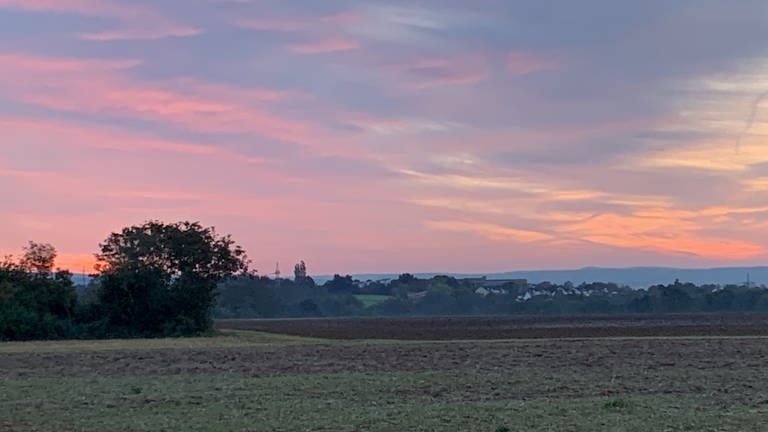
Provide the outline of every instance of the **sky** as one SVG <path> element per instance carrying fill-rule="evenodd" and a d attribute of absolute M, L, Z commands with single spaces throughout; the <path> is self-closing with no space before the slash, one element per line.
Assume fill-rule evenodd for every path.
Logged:
<path fill-rule="evenodd" d="M 298 260 L 305 260 L 310 274 L 424 271 L 485 272 L 527 269 L 657 265 L 698 267 L 766 264 L 768 255 L 768 2 L 761 0 L 474 0 L 0 0 L 0 253 L 18 254 L 29 240 L 52 243 L 59 251 L 59 265 L 77 272 L 90 271 L 99 245 L 111 232 L 152 219 L 201 221 L 245 246 L 259 273 L 271 273 L 278 261 L 286 274 Z"/>

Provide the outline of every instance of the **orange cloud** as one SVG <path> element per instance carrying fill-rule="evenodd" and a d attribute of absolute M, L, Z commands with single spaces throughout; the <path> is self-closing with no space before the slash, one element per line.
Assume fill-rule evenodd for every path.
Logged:
<path fill-rule="evenodd" d="M 97 260 L 93 254 L 76 254 L 67 253 L 63 254 L 58 254 L 56 261 L 56 267 L 61 269 L 68 270 L 73 273 L 81 273 L 90 274 L 95 272 L 95 267 Z M 75 278 L 74 283 L 81 283 L 81 281 Z"/>
<path fill-rule="evenodd" d="M 752 258 L 763 255 L 765 251 L 760 245 L 742 241 L 716 238 L 702 238 L 686 236 L 678 236 L 674 238 L 666 238 L 654 236 L 636 235 L 630 235 L 621 237 L 597 235 L 584 236 L 583 239 L 597 243 L 629 249 L 644 249 L 667 253 L 678 253 L 689 254 L 705 258 L 735 261 Z"/>
<path fill-rule="evenodd" d="M 491 223 L 460 221 L 452 221 L 429 221 L 425 222 L 425 226 L 430 229 L 459 232 L 467 232 L 480 235 L 490 240 L 512 240 L 524 243 L 543 241 L 553 239 L 551 235 L 540 232 L 522 229 L 517 229 Z"/>
<path fill-rule="evenodd" d="M 744 241 L 704 236 L 697 233 L 701 228 L 701 223 L 688 219 L 681 219 L 674 212 L 668 215 L 660 214 L 658 216 L 646 214 L 642 216 L 634 215 L 602 214 L 586 220 L 561 226 L 556 231 L 574 238 L 612 246 L 630 249 L 645 249 L 663 253 L 688 254 L 706 258 L 732 260 L 752 258 L 764 254 L 764 249 L 759 245 Z"/>
<path fill-rule="evenodd" d="M 452 189 L 459 189 L 479 191 L 486 190 L 495 191 L 515 191 L 536 196 L 544 200 L 555 201 L 575 201 L 609 197 L 609 195 L 601 191 L 585 189 L 572 189 L 541 181 L 537 181 L 523 173 L 515 173 L 516 175 L 497 176 L 487 170 L 481 173 L 476 172 L 483 170 L 483 167 L 477 167 L 474 172 L 469 172 L 461 174 L 431 174 L 408 169 L 399 169 L 400 173 L 406 175 L 412 183 L 446 187 Z"/>

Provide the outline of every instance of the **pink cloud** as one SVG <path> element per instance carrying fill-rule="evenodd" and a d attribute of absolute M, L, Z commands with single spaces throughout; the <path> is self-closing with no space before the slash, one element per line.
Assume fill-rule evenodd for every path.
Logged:
<path fill-rule="evenodd" d="M 74 156 L 88 159 L 83 169 L 63 160 L 56 171 L 32 172 L 9 169 L 14 179 L 13 209 L 0 209 L 0 219 L 14 235 L 4 237 L 0 249 L 23 246 L 28 238 L 54 243 L 64 255 L 83 255 L 96 250 L 98 242 L 111 231 L 152 218 L 175 220 L 192 219 L 217 226 L 222 232 L 232 233 L 236 239 L 249 249 L 258 269 L 266 269 L 279 260 L 288 267 L 298 259 L 308 259 L 314 271 L 334 271 L 336 266 L 327 254 L 329 243 L 337 251 L 353 251 L 362 248 L 393 248 L 412 240 L 410 232 L 402 230 L 410 224 L 416 232 L 420 227 L 399 204 L 377 198 L 363 205 L 349 205 L 375 186 L 362 177 L 340 188 L 338 179 L 321 176 L 296 186 L 300 192 L 285 194 L 253 193 L 252 188 L 267 184 L 270 190 L 292 180 L 284 171 L 271 172 L 269 166 L 240 169 L 227 161 L 220 163 L 207 156 L 154 155 L 148 158 L 120 156 L 118 164 L 114 156 L 85 151 L 101 139 L 94 134 L 80 148 L 69 145 L 69 141 L 40 140 L 39 145 L 29 147 L 33 152 L 64 147 Z M 398 232 L 370 231 L 370 225 L 383 226 L 393 221 L 398 224 Z M 291 242 L 286 242 L 283 230 L 274 228 L 289 225 L 296 236 Z M 201 177 L 196 162 L 202 163 L 209 181 L 190 182 L 191 178 Z M 375 185 L 378 194 L 391 197 L 393 190 L 386 185 Z M 81 265 L 67 259 L 60 263 L 79 272 Z M 115 140 L 128 147 L 132 144 L 118 135 Z M 333 199 L 329 200 L 325 192 L 333 190 Z M 59 130 L 50 130 L 50 136 L 58 136 Z"/>
<path fill-rule="evenodd" d="M 414 88 L 425 88 L 444 85 L 468 85 L 480 82 L 487 78 L 487 74 L 484 72 L 462 72 L 450 77 L 438 78 L 417 83 L 412 86 Z"/>
<path fill-rule="evenodd" d="M 289 99 L 296 99 L 304 96 L 296 92 L 292 92 L 264 88 L 242 87 L 236 87 L 203 81 L 192 77 L 182 77 L 164 83 L 165 87 L 181 93 L 191 93 L 209 99 L 222 99 L 236 102 L 244 105 L 283 101 Z"/>
<path fill-rule="evenodd" d="M 157 39 L 167 37 L 180 37 L 196 35 L 200 33 L 199 29 L 180 25 L 153 9 L 127 2 L 120 2 L 112 0 L 0 0 L 0 8 L 24 10 L 34 12 L 47 12 L 70 13 L 107 19 L 118 22 L 118 28 L 101 32 L 82 34 L 83 39 L 104 41 L 111 40 L 134 39 Z"/>
<path fill-rule="evenodd" d="M 290 51 L 301 54 L 319 54 L 355 50 L 361 46 L 358 41 L 339 36 L 333 36 L 345 25 L 356 21 L 361 17 L 351 13 L 340 13 L 331 15 L 300 19 L 268 19 L 261 18 L 236 20 L 234 24 L 242 28 L 260 31 L 266 31 L 288 33 L 306 33 L 312 40 L 308 42 L 288 45 Z"/>
<path fill-rule="evenodd" d="M 309 23 L 305 21 L 291 20 L 247 19 L 235 20 L 235 25 L 241 28 L 249 29 L 259 31 L 290 32 L 300 31 L 307 28 Z"/>
<path fill-rule="evenodd" d="M 32 56 L 21 54 L 7 53 L 5 54 L 0 54 L 0 64 L 13 69 L 9 69 L 4 72 L 5 76 L 12 75 L 22 75 L 30 71 L 50 73 L 78 73 L 89 70 L 98 70 L 102 71 L 128 69 L 142 63 L 136 60 L 111 60 L 89 59 L 65 58 Z"/>
<path fill-rule="evenodd" d="M 139 29 L 125 29 L 92 33 L 85 33 L 80 36 L 85 40 L 98 41 L 131 40 L 144 40 L 159 39 L 169 37 L 186 37 L 198 35 L 200 31 L 194 28 L 182 27 L 175 27 L 173 28 Z"/>
<path fill-rule="evenodd" d="M 666 127 L 674 124 L 679 120 L 676 116 L 660 115 L 658 116 L 644 116 L 593 123 L 555 126 L 546 128 L 522 128 L 490 132 L 485 132 L 477 136 L 477 141 L 487 150 L 508 148 L 512 142 L 517 149 L 522 151 L 557 148 L 564 143 L 569 143 L 577 140 L 598 139 L 615 136 L 620 136 L 637 132 Z"/>
<path fill-rule="evenodd" d="M 421 58 L 409 63 L 395 66 L 390 69 L 400 74 L 409 82 L 408 87 L 420 89 L 438 86 L 463 85 L 471 85 L 485 80 L 489 73 L 486 58 L 459 56 L 454 58 Z"/>
<path fill-rule="evenodd" d="M 323 16 L 319 18 L 319 21 L 326 24 L 340 25 L 352 23 L 359 21 L 363 18 L 359 15 L 351 12 L 341 12 L 335 14 Z"/>
<path fill-rule="evenodd" d="M 554 60 L 543 57 L 533 53 L 518 51 L 516 51 L 509 54 L 507 61 L 507 70 L 514 75 L 525 75 L 540 71 L 555 70 L 560 66 L 559 62 Z"/>
<path fill-rule="evenodd" d="M 159 139 L 150 136 L 124 132 L 118 129 L 107 127 L 69 123 L 51 120 L 8 117 L 0 117 L 0 127 L 5 133 L 0 147 L 29 146 L 33 143 L 45 143 L 54 141 L 59 145 L 67 148 L 104 149 L 117 150 L 127 152 L 142 152 L 149 153 L 162 152 L 211 157 L 220 157 L 233 162 L 262 163 L 263 158 L 246 156 L 231 152 L 216 146 Z M 31 176 L 36 174 L 23 171 L 4 170 L 0 174 L 22 176 Z"/>
<path fill-rule="evenodd" d="M 265 89 L 244 89 L 206 83 L 190 78 L 170 81 L 149 83 L 132 80 L 123 69 L 136 63 L 129 61 L 105 61 L 39 57 L 14 54 L 0 56 L 0 82 L 6 83 L 11 91 L 7 95 L 19 101 L 51 109 L 84 113 L 116 118 L 129 118 L 168 124 L 203 133 L 231 133 L 254 134 L 273 139 L 311 146 L 320 151 L 332 154 L 350 154 L 358 151 L 341 136 L 335 135 L 310 122 L 285 118 L 268 112 L 262 104 L 282 100 L 286 93 Z"/>
<path fill-rule="evenodd" d="M 262 18 L 248 19 L 240 19 L 235 21 L 235 25 L 242 28 L 261 31 L 286 32 L 284 33 L 306 31 L 335 30 L 337 27 L 357 21 L 361 18 L 357 14 L 341 12 L 337 14 L 322 16 L 318 18 L 292 19 L 266 19 Z"/>
<path fill-rule="evenodd" d="M 302 54 L 318 54 L 353 50 L 359 48 L 360 44 L 353 40 L 335 37 L 301 44 L 288 45 L 289 50 Z"/>
<path fill-rule="evenodd" d="M 442 133 L 463 127 L 459 123 L 418 118 L 396 118 L 380 117 L 358 112 L 347 112 L 336 116 L 344 122 L 378 135 L 385 136 L 394 136 L 413 135 L 425 133 Z M 413 144 L 413 141 L 407 144 Z"/>

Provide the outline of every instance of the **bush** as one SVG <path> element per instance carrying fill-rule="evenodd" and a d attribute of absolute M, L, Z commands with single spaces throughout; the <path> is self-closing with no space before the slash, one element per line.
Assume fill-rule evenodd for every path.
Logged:
<path fill-rule="evenodd" d="M 47 263 L 51 258 L 47 255 L 45 263 L 36 262 L 32 252 L 37 252 L 38 245 L 31 243 L 27 255 L 17 263 L 8 259 L 0 263 L 0 340 L 16 340 L 51 339 L 69 337 L 71 333 L 71 319 L 76 301 L 76 296 L 70 273 L 64 272 L 51 273 Z M 53 247 L 45 246 L 52 251 Z"/>
<path fill-rule="evenodd" d="M 625 409 L 628 405 L 628 404 L 625 400 L 621 399 L 615 399 L 605 403 L 603 406 L 603 409 L 608 410 L 615 411 Z"/>

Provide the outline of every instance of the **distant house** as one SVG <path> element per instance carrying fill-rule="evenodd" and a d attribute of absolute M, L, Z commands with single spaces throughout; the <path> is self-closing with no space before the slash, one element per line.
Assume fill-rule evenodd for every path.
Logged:
<path fill-rule="evenodd" d="M 421 299 L 425 297 L 427 293 L 427 291 L 422 291 L 418 292 L 409 292 L 406 297 L 410 300 L 416 300 Z"/>
<path fill-rule="evenodd" d="M 528 283 L 527 279 L 493 279 L 489 280 L 485 280 L 483 284 L 483 288 L 498 288 L 502 287 L 507 289 L 511 289 L 524 290 L 528 288 Z"/>
<path fill-rule="evenodd" d="M 488 279 L 484 276 L 479 278 L 466 278 L 461 280 L 466 283 L 467 283 L 473 288 L 475 293 L 482 296 L 486 296 L 492 294 L 498 295 L 507 294 L 511 291 L 517 292 L 524 291 L 528 288 L 528 283 L 526 279 Z"/>
<path fill-rule="evenodd" d="M 479 288 L 483 287 L 484 283 L 487 281 L 487 277 L 480 277 L 476 278 L 466 278 L 460 279 L 458 280 L 467 284 L 471 287 L 476 289 Z"/>
<path fill-rule="evenodd" d="M 507 290 L 499 288 L 489 288 L 479 287 L 481 288 L 477 288 L 474 292 L 479 295 L 485 297 L 492 294 L 497 295 L 505 295 L 509 293 Z"/>

